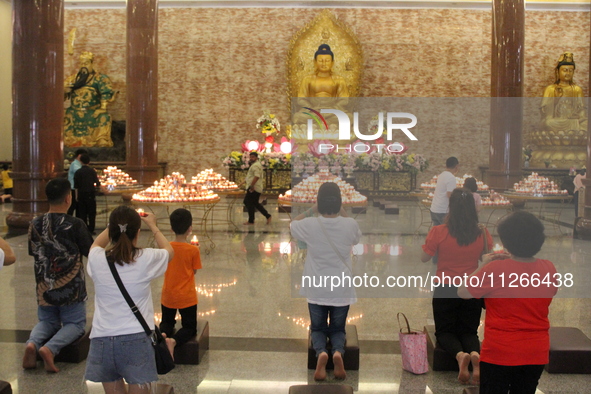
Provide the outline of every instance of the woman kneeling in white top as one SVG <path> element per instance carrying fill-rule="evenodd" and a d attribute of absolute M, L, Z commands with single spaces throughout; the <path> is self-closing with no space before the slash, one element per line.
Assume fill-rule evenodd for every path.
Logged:
<path fill-rule="evenodd" d="M 150 393 L 152 382 L 158 380 L 154 351 L 151 341 L 122 295 L 116 283 L 107 261 L 107 257 L 113 262 L 125 288 L 151 329 L 154 330 L 154 313 L 150 284 L 151 280 L 164 274 L 173 255 L 173 249 L 158 228 L 153 213 L 141 218 L 135 210 L 125 206 L 120 206 L 111 213 L 108 227 L 97 237 L 92 246 L 88 258 L 88 273 L 94 282 L 95 290 L 95 309 L 91 334 L 91 342 L 85 375 L 87 380 L 102 383 L 106 393 L 125 393 L 124 379 L 129 385 L 129 394 Z M 160 249 L 138 248 L 137 244 L 142 220 L 150 228 Z"/>
<path fill-rule="evenodd" d="M 345 340 L 345 328 L 349 306 L 356 301 L 355 288 L 350 284 L 332 288 L 330 282 L 319 285 L 323 278 L 335 276 L 352 278 L 351 248 L 359 242 L 361 235 L 358 225 L 354 219 L 348 217 L 342 206 L 341 194 L 337 184 L 329 182 L 322 184 L 318 192 L 317 205 L 296 217 L 291 224 L 291 233 L 297 239 L 306 243 L 308 248 L 302 280 L 301 294 L 307 297 L 311 322 L 311 340 L 317 356 L 317 366 L 314 376 L 315 380 L 326 380 L 326 365 L 328 361 L 328 355 L 326 347 L 328 337 L 332 345 L 335 379 L 346 379 L 343 359 Z M 320 217 L 311 217 L 317 212 Z"/>

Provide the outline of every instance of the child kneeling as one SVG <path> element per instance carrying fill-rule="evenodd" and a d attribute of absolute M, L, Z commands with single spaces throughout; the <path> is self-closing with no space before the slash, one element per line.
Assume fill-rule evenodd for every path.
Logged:
<path fill-rule="evenodd" d="M 202 267 L 199 247 L 186 242 L 192 231 L 192 216 L 190 211 L 181 208 L 174 210 L 170 216 L 171 229 L 175 234 L 175 240 L 170 243 L 174 251 L 174 258 L 170 261 L 165 275 L 161 298 L 162 318 L 160 329 L 165 336 L 174 340 L 169 342 L 171 353 L 174 354 L 174 347 L 183 345 L 191 339 L 197 333 L 197 308 L 198 300 L 194 280 L 196 271 Z M 174 334 L 175 320 L 177 309 L 180 313 L 182 327 Z"/>

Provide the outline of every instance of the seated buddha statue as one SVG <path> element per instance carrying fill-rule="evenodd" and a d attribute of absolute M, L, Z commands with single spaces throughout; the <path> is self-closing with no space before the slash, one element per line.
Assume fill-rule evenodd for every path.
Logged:
<path fill-rule="evenodd" d="M 314 74 L 308 75 L 303 78 L 299 86 L 297 103 L 299 107 L 298 110 L 294 115 L 294 124 L 305 124 L 310 117 L 303 113 L 307 110 L 299 110 L 306 106 L 320 110 L 321 108 L 330 109 L 339 109 L 347 113 L 349 112 L 346 108 L 349 101 L 349 92 L 345 79 L 333 72 L 334 54 L 328 44 L 321 44 L 315 53 L 314 58 L 315 71 Z M 330 113 L 324 116 L 328 123 L 332 123 L 336 122 L 336 117 Z"/>
<path fill-rule="evenodd" d="M 582 89 L 574 83 L 573 78 L 575 70 L 575 64 L 572 53 L 567 52 L 562 54 L 555 69 L 556 78 L 555 83 L 547 87 L 544 92 L 541 106 L 542 116 L 541 128 L 543 131 L 564 132 L 568 134 L 573 131 L 584 131 L 586 134 L 587 126 L 587 119 L 583 97 L 584 97 Z M 563 141 L 558 141 L 556 138 L 553 145 L 565 145 Z"/>

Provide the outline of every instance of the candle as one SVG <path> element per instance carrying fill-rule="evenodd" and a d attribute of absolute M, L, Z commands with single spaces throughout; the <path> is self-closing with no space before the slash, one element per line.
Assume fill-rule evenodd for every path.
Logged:
<path fill-rule="evenodd" d="M 146 214 L 143 209 L 139 208 L 135 211 L 141 216 L 139 217 L 145 217 L 147 216 L 147 212 Z"/>
<path fill-rule="evenodd" d="M 493 248 L 493 253 L 504 253 L 504 248 L 500 245 L 497 242 Z"/>
<path fill-rule="evenodd" d="M 195 235 L 193 235 L 193 239 L 192 237 L 190 244 L 195 246 L 199 246 L 199 242 L 197 236 Z"/>

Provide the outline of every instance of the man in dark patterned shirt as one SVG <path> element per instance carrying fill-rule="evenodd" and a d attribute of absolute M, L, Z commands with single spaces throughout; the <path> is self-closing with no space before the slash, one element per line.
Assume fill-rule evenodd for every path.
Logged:
<path fill-rule="evenodd" d="M 87 297 L 82 256 L 87 256 L 93 240 L 84 222 L 67 214 L 71 201 L 70 182 L 63 177 L 49 181 L 45 189 L 50 208 L 48 212 L 34 219 L 29 229 L 29 254 L 34 257 L 39 322 L 34 328 L 27 343 L 23 360 L 23 369 L 36 368 L 37 351 L 44 361 L 45 369 L 50 372 L 59 372 L 53 361 L 61 349 L 84 334 L 86 322 L 86 311 L 85 302 Z"/>

